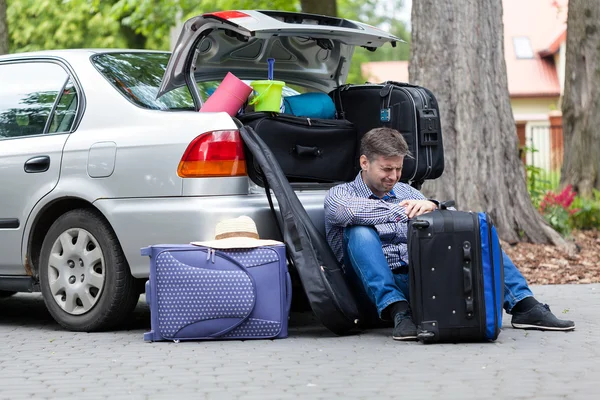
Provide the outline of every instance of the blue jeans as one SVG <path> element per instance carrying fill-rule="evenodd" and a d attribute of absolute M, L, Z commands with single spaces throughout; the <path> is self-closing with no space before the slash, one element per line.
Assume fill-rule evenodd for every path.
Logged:
<path fill-rule="evenodd" d="M 409 274 L 394 274 L 390 269 L 382 249 L 382 244 L 376 230 L 371 226 L 348 226 L 344 231 L 344 257 L 346 266 L 351 266 L 370 300 L 376 306 L 378 314 L 382 319 L 382 311 L 390 304 L 400 301 L 409 301 Z M 515 304 L 527 297 L 533 297 L 525 279 L 509 257 L 503 251 L 505 289 L 503 306 L 507 313 L 511 311 Z"/>

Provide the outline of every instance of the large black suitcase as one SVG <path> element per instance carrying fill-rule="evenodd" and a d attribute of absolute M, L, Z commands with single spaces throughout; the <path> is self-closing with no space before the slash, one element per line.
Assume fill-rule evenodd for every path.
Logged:
<path fill-rule="evenodd" d="M 410 269 L 410 302 L 414 320 L 418 327 L 418 338 L 424 342 L 473 341 L 496 340 L 501 328 L 504 285 L 502 255 L 498 238 L 494 227 L 485 213 L 466 212 L 443 209 L 422 215 L 409 222 L 408 246 Z"/>
<path fill-rule="evenodd" d="M 359 134 L 359 141 L 365 133 L 374 128 L 385 126 L 393 128 L 401 132 L 408 144 L 412 157 L 405 157 L 401 179 L 402 182 L 415 184 L 418 188 L 425 179 L 435 179 L 442 175 L 444 168 L 444 161 L 442 135 L 437 100 L 430 90 L 421 87 L 408 84 L 393 82 L 386 82 L 381 84 L 347 85 L 339 87 L 330 93 L 336 107 L 338 118 L 348 120 L 354 124 Z"/>
<path fill-rule="evenodd" d="M 248 126 L 240 127 L 240 134 L 245 144 L 247 156 L 251 154 L 260 168 L 271 208 L 275 212 L 270 195 L 270 188 L 276 197 L 282 221 L 281 231 L 291 262 L 296 269 L 312 309 L 319 320 L 331 331 L 340 335 L 350 333 L 358 328 L 361 322 L 356 300 L 347 282 L 346 273 L 335 257 L 327 242 L 318 231 L 290 185 L 275 156 L 266 143 Z M 277 214 L 274 219 L 278 221 Z"/>
<path fill-rule="evenodd" d="M 353 124 L 346 120 L 334 120 L 305 118 L 282 114 L 264 113 L 250 113 L 239 117 L 240 121 L 245 125 L 251 126 L 272 151 L 280 165 L 289 182 L 344 182 L 353 180 L 358 172 L 358 134 Z M 250 159 L 249 165 L 254 165 Z"/>

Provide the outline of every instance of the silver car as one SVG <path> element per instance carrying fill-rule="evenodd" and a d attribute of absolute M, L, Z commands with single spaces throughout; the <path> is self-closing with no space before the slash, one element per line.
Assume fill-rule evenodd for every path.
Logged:
<path fill-rule="evenodd" d="M 275 79 L 310 90 L 328 92 L 345 81 L 355 45 L 374 49 L 388 42 L 394 45 L 402 40 L 362 23 L 337 18 L 273 11 L 230 11 L 202 15 L 186 21 L 174 53 L 122 50 L 64 50 L 0 56 L 0 187 L 5 188 L 0 199 L 0 297 L 21 291 L 41 291 L 50 314 L 65 328 L 78 331 L 92 331 L 112 328 L 124 321 L 135 306 L 149 273 L 149 261 L 140 255 L 140 247 L 161 243 L 181 243 L 212 238 L 218 220 L 247 214 L 255 220 L 262 238 L 280 238 L 263 189 L 249 179 L 236 119 L 224 113 L 197 113 L 210 90 L 230 71 L 243 80 L 266 79 L 268 58 L 276 58 Z M 294 183 L 299 197 L 318 227 L 323 227 L 323 197 L 329 185 Z"/>

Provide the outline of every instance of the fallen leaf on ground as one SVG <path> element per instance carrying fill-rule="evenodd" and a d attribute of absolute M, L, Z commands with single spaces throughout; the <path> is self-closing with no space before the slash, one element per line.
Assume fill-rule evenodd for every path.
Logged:
<path fill-rule="evenodd" d="M 543 244 L 519 243 L 512 245 L 502 241 L 502 247 L 517 266 L 530 284 L 600 283 L 600 232 L 593 230 L 589 231 L 574 231 L 572 237 L 580 249 L 578 253 L 570 256 L 564 253 L 558 248 Z"/>

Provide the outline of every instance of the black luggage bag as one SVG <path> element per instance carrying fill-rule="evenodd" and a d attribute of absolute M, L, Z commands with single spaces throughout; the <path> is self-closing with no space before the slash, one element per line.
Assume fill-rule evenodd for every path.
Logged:
<path fill-rule="evenodd" d="M 412 157 L 405 157 L 401 179 L 402 182 L 411 183 L 419 189 L 425 179 L 435 179 L 442 175 L 444 168 L 444 162 L 442 136 L 438 105 L 434 95 L 427 89 L 417 86 L 403 83 L 391 82 L 380 84 L 348 85 L 339 87 L 330 93 L 336 107 L 338 118 L 348 120 L 354 124 L 359 134 L 359 141 L 365 133 L 374 128 L 381 127 L 391 127 L 401 132 L 408 144 Z"/>
<path fill-rule="evenodd" d="M 282 114 L 264 113 L 255 112 L 240 116 L 240 120 L 244 125 L 251 126 L 262 140 L 267 144 L 276 157 L 284 173 L 290 182 L 319 182 L 323 183 L 344 182 L 353 180 L 358 172 L 358 134 L 353 124 L 345 120 L 334 120 L 305 118 Z M 247 165 L 252 165 L 251 160 Z"/>
<path fill-rule="evenodd" d="M 495 340 L 500 332 L 502 321 L 502 309 L 504 289 L 503 266 L 500 244 L 494 227 L 486 213 L 467 212 L 447 210 L 443 209 L 419 216 L 409 222 L 408 245 L 410 268 L 410 302 L 414 321 L 418 328 L 418 338 L 425 343 L 454 341 L 454 342 Z"/>
<path fill-rule="evenodd" d="M 246 148 L 246 157 L 253 155 L 256 164 L 260 167 L 271 209 L 275 212 L 270 193 L 270 188 L 276 197 L 282 221 L 280 228 L 291 262 L 297 271 L 313 312 L 326 328 L 339 335 L 351 333 L 360 326 L 360 315 L 356 300 L 348 284 L 346 274 L 326 241 L 315 226 L 290 185 L 275 156 L 268 146 L 251 127 L 245 126 L 239 129 Z M 278 216 L 274 215 L 275 220 L 278 221 Z"/>

